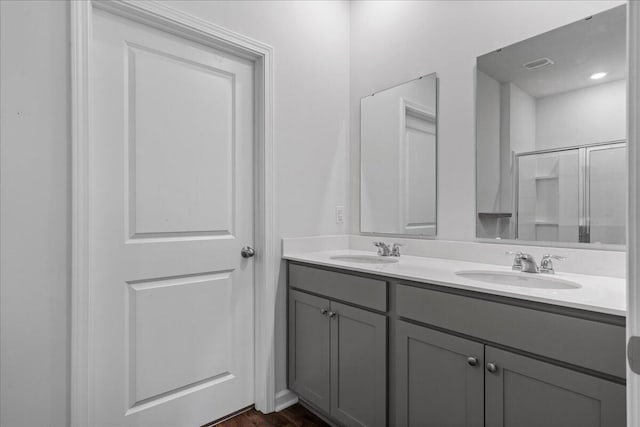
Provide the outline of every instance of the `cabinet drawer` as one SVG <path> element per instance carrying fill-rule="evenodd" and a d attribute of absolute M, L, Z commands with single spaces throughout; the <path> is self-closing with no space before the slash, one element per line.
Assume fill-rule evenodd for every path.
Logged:
<path fill-rule="evenodd" d="M 387 311 L 387 282 L 358 276 L 351 275 L 295 264 L 289 264 L 289 286 L 335 299 L 381 311 Z"/>
<path fill-rule="evenodd" d="M 622 378 L 626 375 L 625 348 L 625 327 L 553 313 L 458 295 L 406 285 L 397 285 L 397 310 L 398 316 L 414 320 L 510 347 Z"/>

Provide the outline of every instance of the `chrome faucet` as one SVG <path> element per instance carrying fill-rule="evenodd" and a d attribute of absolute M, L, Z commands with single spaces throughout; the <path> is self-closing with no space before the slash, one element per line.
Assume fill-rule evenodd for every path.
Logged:
<path fill-rule="evenodd" d="M 538 273 L 539 269 L 533 256 L 525 253 L 521 253 L 518 257 L 522 265 L 522 272 L 531 273 Z"/>
<path fill-rule="evenodd" d="M 385 256 L 400 257 L 400 249 L 403 245 L 397 243 L 393 243 L 392 248 L 387 244 L 383 242 L 375 242 L 373 243 L 378 249 L 377 255 L 381 256 Z"/>
<path fill-rule="evenodd" d="M 382 242 L 373 242 L 373 245 L 377 247 L 378 249 L 377 254 L 380 256 L 390 256 L 391 254 L 391 249 L 386 243 Z"/>
<path fill-rule="evenodd" d="M 561 261 L 567 258 L 562 256 L 557 255 L 545 254 L 542 258 L 540 265 L 540 273 L 550 274 L 554 274 L 555 272 L 552 260 L 557 260 Z"/>
<path fill-rule="evenodd" d="M 509 255 L 514 255 L 514 258 L 512 266 L 512 270 L 520 271 L 528 273 L 538 273 L 539 269 L 533 256 L 529 254 L 518 251 L 507 251 L 506 254 Z"/>

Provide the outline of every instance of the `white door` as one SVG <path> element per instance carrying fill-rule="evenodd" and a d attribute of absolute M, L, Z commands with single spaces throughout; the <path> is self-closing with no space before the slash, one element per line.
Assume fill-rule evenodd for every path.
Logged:
<path fill-rule="evenodd" d="M 253 63 L 100 10 L 94 10 L 91 91 L 92 142 L 90 157 L 91 326 L 90 335 L 91 413 L 93 426 L 200 426 L 253 403 L 253 260 L 241 258 L 241 247 L 253 245 Z"/>

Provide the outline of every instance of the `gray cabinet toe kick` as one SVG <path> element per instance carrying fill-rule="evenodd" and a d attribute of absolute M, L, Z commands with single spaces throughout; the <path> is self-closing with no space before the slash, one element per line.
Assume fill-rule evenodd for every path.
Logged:
<path fill-rule="evenodd" d="M 562 427 L 624 427 L 626 422 L 625 380 L 626 364 L 625 319 L 621 317 L 423 283 L 402 281 L 382 275 L 362 274 L 347 270 L 288 261 L 288 386 L 306 402 L 338 426 L 499 427 L 557 426 Z"/>

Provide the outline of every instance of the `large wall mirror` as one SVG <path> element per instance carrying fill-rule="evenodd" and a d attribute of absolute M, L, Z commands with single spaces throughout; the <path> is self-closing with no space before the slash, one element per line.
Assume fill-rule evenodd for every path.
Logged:
<path fill-rule="evenodd" d="M 487 239 L 502 239 L 573 244 L 625 245 L 626 231 L 626 9 L 623 5 L 515 44 L 497 50 L 477 58 L 476 110 L 477 114 L 476 144 L 477 162 L 477 237 Z"/>
<path fill-rule="evenodd" d="M 435 236 L 437 227 L 436 185 L 437 143 L 437 78 L 434 73 L 373 94 L 361 99 L 361 233 L 424 236 Z"/>

